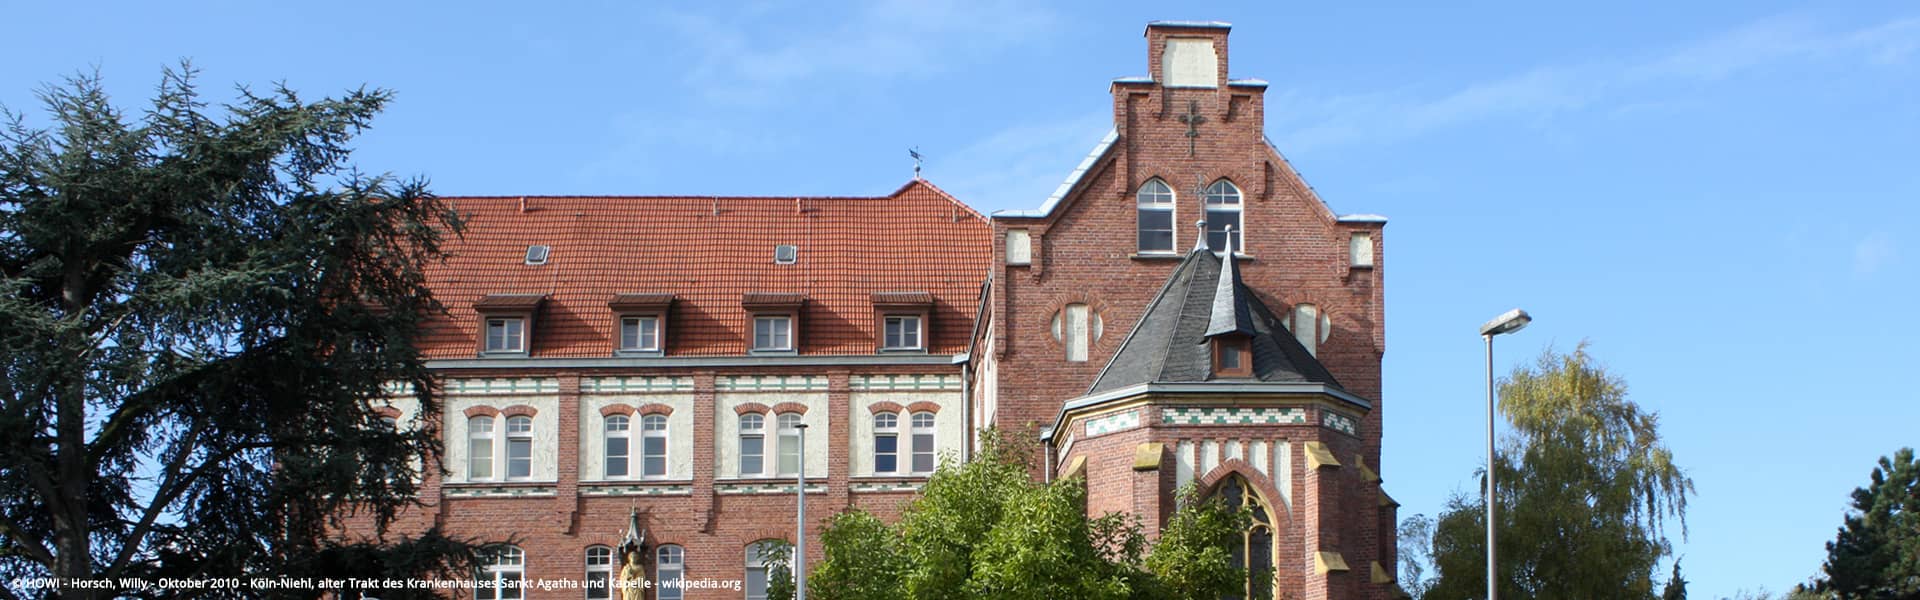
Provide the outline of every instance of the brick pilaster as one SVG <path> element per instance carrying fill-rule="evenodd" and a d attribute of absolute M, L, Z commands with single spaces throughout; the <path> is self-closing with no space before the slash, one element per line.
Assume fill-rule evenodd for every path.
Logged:
<path fill-rule="evenodd" d="M 693 375 L 694 391 L 693 471 L 692 496 L 697 530 L 712 534 L 716 509 L 714 491 L 716 442 L 715 437 L 716 418 L 715 377 L 713 371 L 700 371 Z"/>
<path fill-rule="evenodd" d="M 581 499 L 578 493 L 579 479 L 579 435 L 581 426 L 580 409 L 580 376 L 576 373 L 562 373 L 557 376 L 559 387 L 557 422 L 556 493 L 552 510 L 560 530 L 570 533 L 575 532 Z"/>
<path fill-rule="evenodd" d="M 829 513 L 838 512 L 850 505 L 849 481 L 851 462 L 849 454 L 849 434 L 852 424 L 850 420 L 851 409 L 849 384 L 850 373 L 843 369 L 828 372 L 828 434 L 825 441 L 828 445 L 827 499 L 825 508 Z"/>

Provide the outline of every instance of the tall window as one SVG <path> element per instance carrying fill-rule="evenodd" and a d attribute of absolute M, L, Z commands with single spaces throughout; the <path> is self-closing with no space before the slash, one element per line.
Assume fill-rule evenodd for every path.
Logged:
<path fill-rule="evenodd" d="M 778 460 L 778 474 L 783 475 L 794 475 L 799 473 L 801 462 L 800 437 L 803 431 L 798 427 L 802 421 L 802 415 L 795 413 L 783 413 L 778 416 L 779 451 Z"/>
<path fill-rule="evenodd" d="M 931 473 L 935 467 L 935 414 L 928 412 L 913 413 L 911 418 L 912 432 L 912 468 L 914 473 Z"/>
<path fill-rule="evenodd" d="M 1241 221 L 1242 203 L 1240 190 L 1227 180 L 1221 179 L 1208 186 L 1204 193 L 1206 224 L 1209 248 L 1217 252 L 1224 251 L 1228 242 L 1227 227 L 1232 226 L 1232 245 L 1236 252 L 1244 252 L 1243 236 L 1244 228 Z"/>
<path fill-rule="evenodd" d="M 657 595 L 658 600 L 682 600 L 684 593 L 681 582 L 683 576 L 685 556 L 683 550 L 680 546 L 668 544 L 659 546 L 656 551 L 656 568 L 655 583 L 659 591 Z"/>
<path fill-rule="evenodd" d="M 874 472 L 879 473 L 895 473 L 898 469 L 898 418 L 896 414 L 883 412 L 874 415 Z"/>
<path fill-rule="evenodd" d="M 1101 316 L 1090 311 L 1088 304 L 1072 303 L 1061 308 L 1054 316 L 1052 323 L 1052 331 L 1054 338 L 1064 346 L 1066 360 L 1073 362 L 1084 362 L 1088 360 L 1090 344 L 1101 337 L 1102 329 Z"/>
<path fill-rule="evenodd" d="M 523 329 L 525 321 L 521 318 L 487 318 L 486 323 L 486 335 L 485 352 L 525 352 Z"/>
<path fill-rule="evenodd" d="M 775 563 L 780 548 L 783 543 L 775 540 L 764 540 L 747 546 L 745 560 L 746 566 L 744 579 L 745 597 L 749 600 L 765 600 L 767 595 L 769 567 Z"/>
<path fill-rule="evenodd" d="M 651 352 L 660 350 L 659 337 L 659 321 L 657 317 L 647 316 L 643 317 L 626 317 L 621 319 L 621 350 L 631 352 Z"/>
<path fill-rule="evenodd" d="M 593 546 L 586 549 L 585 562 L 585 574 L 584 585 L 586 589 L 585 597 L 591 600 L 600 600 L 612 598 L 614 566 L 613 549 L 605 546 Z"/>
<path fill-rule="evenodd" d="M 889 316 L 884 318 L 884 329 L 883 348 L 891 350 L 908 350 L 921 348 L 921 319 L 917 316 Z"/>
<path fill-rule="evenodd" d="M 792 350 L 791 330 L 792 318 L 787 316 L 761 316 L 754 319 L 754 337 L 752 349 L 763 351 L 779 351 Z"/>
<path fill-rule="evenodd" d="M 486 480 L 494 477 L 493 468 L 495 423 L 493 418 L 488 416 L 477 416 L 469 419 L 468 428 L 469 435 L 468 452 L 468 470 L 467 475 L 469 480 Z"/>
<path fill-rule="evenodd" d="M 643 476 L 651 478 L 661 478 L 667 476 L 667 417 L 662 415 L 649 415 L 642 418 L 643 460 Z"/>
<path fill-rule="evenodd" d="M 630 449 L 630 424 L 629 417 L 622 415 L 613 415 L 605 418 L 605 477 L 610 478 L 623 478 L 628 476 Z"/>
<path fill-rule="evenodd" d="M 474 599 L 479 600 L 516 600 L 522 598 L 522 582 L 524 578 L 525 558 L 521 549 L 510 545 L 495 545 L 482 548 L 478 554 L 479 562 L 475 574 Z"/>
<path fill-rule="evenodd" d="M 744 414 L 739 417 L 739 466 L 740 476 L 764 474 L 764 417 L 758 414 Z"/>
<path fill-rule="evenodd" d="M 1237 510 L 1243 506 L 1249 506 L 1252 517 L 1248 526 L 1230 548 L 1230 558 L 1233 565 L 1244 573 L 1246 578 L 1243 584 L 1244 596 L 1233 597 L 1260 600 L 1273 599 L 1274 562 L 1272 517 L 1258 495 L 1241 476 L 1236 474 L 1223 481 L 1213 494 L 1222 499 L 1230 510 Z"/>
<path fill-rule="evenodd" d="M 525 416 L 515 416 L 507 419 L 506 433 L 507 437 L 507 479 L 526 479 L 531 476 L 532 418 Z"/>
<path fill-rule="evenodd" d="M 1138 253 L 1172 253 L 1175 247 L 1174 196 L 1172 189 L 1162 180 L 1154 178 L 1142 185 L 1136 195 L 1138 211 Z"/>
<path fill-rule="evenodd" d="M 1312 303 L 1300 303 L 1295 305 L 1287 317 L 1282 319 L 1283 325 L 1292 332 L 1301 345 L 1311 354 L 1317 355 L 1318 344 L 1326 341 L 1330 335 L 1331 325 L 1329 316 Z"/>

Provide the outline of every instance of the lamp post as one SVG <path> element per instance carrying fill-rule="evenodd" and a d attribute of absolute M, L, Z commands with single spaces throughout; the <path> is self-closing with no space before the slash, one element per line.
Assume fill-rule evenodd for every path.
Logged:
<path fill-rule="evenodd" d="M 1495 397 L 1493 373 L 1493 336 L 1515 332 L 1527 326 L 1532 318 L 1523 310 L 1516 308 L 1500 315 L 1482 325 L 1480 331 L 1486 343 L 1487 388 L 1486 485 L 1485 495 L 1487 572 L 1487 600 L 1497 600 L 1496 572 L 1495 469 Z"/>
<path fill-rule="evenodd" d="M 808 425 L 804 423 L 800 423 L 795 426 L 798 442 L 797 489 L 797 531 L 794 552 L 795 600 L 806 600 L 807 591 L 806 540 L 806 524 L 807 520 L 805 494 L 806 481 L 805 466 L 805 435 Z"/>

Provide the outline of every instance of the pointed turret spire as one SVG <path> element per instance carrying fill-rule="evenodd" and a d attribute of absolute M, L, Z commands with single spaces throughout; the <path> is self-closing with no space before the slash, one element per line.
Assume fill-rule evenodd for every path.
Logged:
<path fill-rule="evenodd" d="M 1254 330 L 1251 313 L 1235 265 L 1235 258 L 1233 246 L 1233 229 L 1230 224 L 1226 229 L 1226 241 L 1212 306 L 1209 325 L 1204 337 L 1211 338 L 1215 336 L 1234 333 L 1252 336 Z"/>

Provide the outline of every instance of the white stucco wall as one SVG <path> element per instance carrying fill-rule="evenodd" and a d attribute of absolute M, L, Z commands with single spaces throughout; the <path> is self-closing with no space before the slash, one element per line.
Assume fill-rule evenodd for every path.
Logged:
<path fill-rule="evenodd" d="M 739 479 L 738 416 L 735 409 L 741 404 L 760 403 L 770 408 L 785 401 L 805 404 L 808 408 L 801 421 L 808 425 L 803 461 L 807 473 L 823 476 L 827 471 L 831 436 L 827 392 L 791 391 L 787 392 L 741 392 L 716 394 L 715 429 L 716 479 Z M 778 454 L 777 414 L 766 414 L 765 460 L 769 472 L 776 471 Z M 770 478 L 775 476 L 751 475 L 750 479 Z"/>
<path fill-rule="evenodd" d="M 694 403 L 693 394 L 679 394 L 583 395 L 581 409 L 579 460 L 581 481 L 606 481 L 605 470 L 604 418 L 601 414 L 602 408 L 614 404 L 624 404 L 637 408 L 646 404 L 665 404 L 673 409 L 667 417 L 667 480 L 688 480 L 692 478 L 693 422 Z M 614 481 L 656 481 L 638 476 L 643 468 L 641 414 L 630 415 L 629 470 L 632 476 Z"/>
<path fill-rule="evenodd" d="M 1195 87 L 1210 88 L 1217 87 L 1218 56 L 1211 40 L 1200 38 L 1172 38 L 1167 40 L 1163 55 L 1163 73 L 1168 87 Z"/>
<path fill-rule="evenodd" d="M 965 428 L 961 407 L 964 399 L 958 390 L 919 392 L 886 391 L 854 392 L 850 393 L 850 421 L 849 456 L 852 463 L 849 473 L 855 477 L 875 476 L 873 469 L 873 416 L 869 405 L 880 402 L 894 402 L 904 407 L 916 402 L 933 402 L 941 407 L 935 414 L 935 447 L 937 460 L 957 459 L 962 447 Z M 899 414 L 900 456 L 901 473 L 887 473 L 880 476 L 907 475 L 906 470 L 911 468 L 911 410 Z"/>
<path fill-rule="evenodd" d="M 421 426 L 418 413 L 419 403 L 417 399 L 409 395 L 396 395 L 386 397 L 372 404 L 376 407 L 389 407 L 397 410 L 401 413 L 396 419 L 397 427 L 403 431 L 415 429 Z"/>
<path fill-rule="evenodd" d="M 488 406 L 498 409 L 523 404 L 534 408 L 533 425 L 532 461 L 529 479 L 512 481 L 557 482 L 558 397 L 552 396 L 492 395 L 450 395 L 445 399 L 442 421 L 446 428 L 445 451 L 448 484 L 471 482 L 467 477 L 468 419 L 464 413 L 466 409 L 476 406 Z M 484 482 L 504 482 L 505 462 L 506 416 L 498 416 L 494 422 L 495 477 Z"/>

